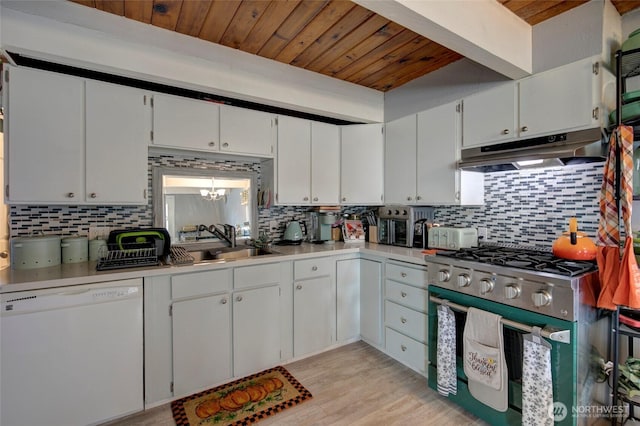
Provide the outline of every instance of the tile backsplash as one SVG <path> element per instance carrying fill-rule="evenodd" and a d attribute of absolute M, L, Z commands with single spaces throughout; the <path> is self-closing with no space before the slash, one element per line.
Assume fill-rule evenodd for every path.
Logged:
<path fill-rule="evenodd" d="M 485 205 L 480 207 L 436 206 L 435 213 L 436 221 L 449 226 L 485 226 L 488 231 L 488 241 L 499 243 L 513 243 L 548 247 L 568 226 L 569 217 L 574 216 L 578 218 L 580 229 L 594 239 L 598 224 L 598 198 L 602 177 L 602 163 L 524 171 L 491 173 L 485 175 Z M 244 160 L 218 160 L 196 155 L 180 155 L 151 153 L 149 159 L 149 203 L 144 206 L 10 206 L 10 236 L 22 236 L 37 233 L 65 235 L 89 235 L 99 229 L 138 227 L 148 227 L 153 225 L 151 171 L 154 166 L 189 167 L 204 167 L 232 171 L 251 171 L 257 173 L 260 188 L 262 164 L 258 161 Z M 308 207 L 275 206 L 268 209 L 260 208 L 258 213 L 259 229 L 276 239 L 281 237 L 286 221 L 304 219 Z M 367 207 L 344 207 L 342 213 L 360 213 Z M 281 226 L 277 232 L 270 232 L 268 224 L 274 220 Z"/>

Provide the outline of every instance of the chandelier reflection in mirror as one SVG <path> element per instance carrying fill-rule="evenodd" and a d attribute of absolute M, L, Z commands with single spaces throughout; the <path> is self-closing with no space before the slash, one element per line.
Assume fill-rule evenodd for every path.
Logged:
<path fill-rule="evenodd" d="M 200 193 L 202 197 L 206 200 L 210 201 L 214 201 L 223 200 L 225 203 L 227 200 L 226 193 L 226 189 L 222 188 L 218 189 L 212 189 L 211 190 L 205 189 L 200 189 Z"/>

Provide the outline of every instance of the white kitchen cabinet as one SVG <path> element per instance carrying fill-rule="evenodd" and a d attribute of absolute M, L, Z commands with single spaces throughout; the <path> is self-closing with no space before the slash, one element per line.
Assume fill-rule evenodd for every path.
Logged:
<path fill-rule="evenodd" d="M 339 128 L 335 125 L 285 116 L 279 116 L 278 121 L 277 179 L 276 202 L 281 205 L 335 205 L 339 203 L 339 184 L 340 180 L 339 159 Z"/>
<path fill-rule="evenodd" d="M 363 340 L 373 345 L 378 347 L 382 345 L 382 262 L 362 258 L 360 261 L 360 333 Z"/>
<path fill-rule="evenodd" d="M 159 146 L 202 151 L 212 151 L 216 152 L 220 150 L 219 109 L 219 105 L 215 103 L 173 95 L 154 93 L 152 106 L 153 114 L 153 131 L 152 146 Z"/>
<path fill-rule="evenodd" d="M 275 145 L 277 136 L 276 121 L 276 116 L 270 113 L 225 105 L 220 105 L 220 148 L 221 152 L 253 155 L 261 157 L 274 157 Z"/>
<path fill-rule="evenodd" d="M 39 70 L 8 66 L 10 83 L 7 113 L 7 156 L 8 157 L 6 199 L 9 204 L 146 204 L 147 178 L 147 144 L 150 118 L 145 91 Z"/>
<path fill-rule="evenodd" d="M 329 346 L 333 342 L 335 296 L 333 289 L 333 269 L 335 264 L 330 257 L 300 260 L 294 262 L 293 318 L 294 356 L 298 357 L 307 354 L 319 351 Z"/>
<path fill-rule="evenodd" d="M 384 186 L 385 204 L 412 204 L 416 202 L 417 187 L 417 158 L 416 154 L 417 130 L 417 116 L 414 114 L 386 123 L 385 127 Z"/>
<path fill-rule="evenodd" d="M 280 290 L 278 285 L 254 289 L 237 291 L 233 295 L 233 368 L 234 376 L 241 377 L 273 366 L 280 362 L 281 343 L 280 338 Z"/>
<path fill-rule="evenodd" d="M 336 260 L 336 337 L 338 342 L 345 342 L 359 337 L 360 333 L 360 278 L 361 258 Z"/>
<path fill-rule="evenodd" d="M 283 205 L 289 204 L 296 205 L 310 205 L 311 173 L 311 124 L 309 120 L 285 116 L 278 116 L 277 168 L 277 180 L 276 203 Z"/>
<path fill-rule="evenodd" d="M 487 145 L 515 140 L 607 125 L 607 116 L 615 104 L 614 77 L 602 64 L 600 58 L 587 58 L 524 78 L 515 82 L 509 82 L 470 96 L 464 99 L 463 128 L 463 147 L 469 147 Z"/>
<path fill-rule="evenodd" d="M 517 129 L 518 123 L 518 111 L 517 107 L 518 89 L 516 82 L 511 81 L 492 88 L 469 96 L 463 99 L 463 122 L 462 147 L 480 146 L 490 143 L 504 142 L 515 139 L 518 135 Z"/>
<path fill-rule="evenodd" d="M 383 193 L 384 187 L 383 177 L 384 161 L 384 138 L 382 124 L 366 124 L 341 126 L 341 205 L 381 205 L 384 201 Z"/>
<path fill-rule="evenodd" d="M 417 117 L 417 156 L 418 160 L 417 175 L 417 180 L 420 184 L 417 191 L 422 203 L 430 205 L 482 205 L 484 201 L 484 175 L 481 173 L 464 171 L 457 168 L 457 162 L 460 156 L 461 134 L 460 102 L 452 102 L 419 113 Z"/>
<path fill-rule="evenodd" d="M 7 161 L 5 198 L 8 204 L 37 203 L 66 204 L 76 204 L 84 199 L 84 79 L 50 72 L 20 67 L 15 67 L 5 64 L 7 70 L 4 74 L 8 97 L 5 122 Z"/>
<path fill-rule="evenodd" d="M 86 80 L 86 187 L 85 200 L 91 204 L 147 204 L 148 171 L 148 154 L 147 141 L 149 140 L 150 116 L 147 93 L 133 88 L 90 80 Z M 105 161 L 110 158 L 114 161 Z"/>
<path fill-rule="evenodd" d="M 427 359 L 428 329 L 427 324 L 428 294 L 427 290 L 428 282 L 427 267 L 402 262 L 390 261 L 385 264 L 385 302 L 384 306 L 385 318 L 385 351 L 394 358 L 424 375 L 427 375 Z"/>
<path fill-rule="evenodd" d="M 232 377 L 230 308 L 229 293 L 224 293 L 220 295 L 208 296 L 176 302 L 172 304 L 173 330 L 173 360 L 174 392 L 175 396 L 182 396 L 199 389 L 203 389 L 224 381 Z"/>

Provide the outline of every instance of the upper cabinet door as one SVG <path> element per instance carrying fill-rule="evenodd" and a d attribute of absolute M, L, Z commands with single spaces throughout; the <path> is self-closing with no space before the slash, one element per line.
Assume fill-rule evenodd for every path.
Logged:
<path fill-rule="evenodd" d="M 9 72 L 7 84 L 8 99 L 6 115 L 7 164 L 8 192 L 4 192 L 8 203 L 23 203 L 76 204 L 84 200 L 84 80 L 76 77 L 26 68 L 18 68 L 5 65 Z"/>
<path fill-rule="evenodd" d="M 279 116 L 278 121 L 277 179 L 277 191 L 276 200 L 278 204 L 289 204 L 298 205 L 310 203 L 311 155 L 311 125 L 309 120 L 285 116 Z"/>
<path fill-rule="evenodd" d="M 414 114 L 386 123 L 385 140 L 385 151 L 384 186 L 385 202 L 392 204 L 412 204 L 416 202 L 416 154 L 417 132 L 417 116 Z"/>
<path fill-rule="evenodd" d="M 220 150 L 219 141 L 219 105 L 214 103 L 170 95 L 155 93 L 153 97 L 153 135 L 152 144 L 156 146 L 162 146 L 205 151 L 216 151 Z"/>
<path fill-rule="evenodd" d="M 340 182 L 340 131 L 338 125 L 311 121 L 311 204 L 334 205 L 339 204 Z"/>
<path fill-rule="evenodd" d="M 524 138 L 568 130 L 591 127 L 599 124 L 598 113 L 594 113 L 594 108 L 599 106 L 600 100 L 596 99 L 602 94 L 597 88 L 602 79 L 600 74 L 606 71 L 599 66 L 594 69 L 595 60 L 589 59 L 570 64 L 537 74 L 519 81 L 520 116 L 519 121 L 520 136 Z M 603 110 L 600 114 L 607 114 Z"/>
<path fill-rule="evenodd" d="M 384 141 L 382 124 L 368 124 L 341 126 L 341 204 L 380 205 L 384 202 L 383 193 Z"/>
<path fill-rule="evenodd" d="M 426 204 L 457 204 L 459 200 L 458 186 L 459 174 L 457 168 L 457 163 L 460 139 L 460 114 L 458 110 L 459 102 L 453 102 L 418 113 L 418 181 L 419 185 L 418 192 Z"/>
<path fill-rule="evenodd" d="M 488 90 L 469 96 L 463 100 L 463 127 L 462 143 L 463 147 L 473 147 L 511 140 L 517 137 L 517 87 L 515 82 L 508 82 Z"/>
<path fill-rule="evenodd" d="M 224 105 L 220 105 L 220 136 L 221 150 L 225 152 L 254 155 L 262 157 L 273 157 L 275 149 L 274 148 L 277 135 L 276 128 L 276 116 L 269 113 Z"/>
<path fill-rule="evenodd" d="M 90 203 L 131 204 L 146 204 L 148 149 L 150 122 L 150 111 L 148 98 L 143 91 L 123 86 L 86 80 L 86 201 Z"/>

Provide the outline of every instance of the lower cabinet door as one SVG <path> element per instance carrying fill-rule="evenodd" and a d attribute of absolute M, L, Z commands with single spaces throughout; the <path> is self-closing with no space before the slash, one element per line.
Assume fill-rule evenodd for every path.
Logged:
<path fill-rule="evenodd" d="M 235 292 L 233 296 L 233 344 L 234 376 L 239 377 L 271 367 L 280 362 L 281 343 L 280 322 L 280 292 L 279 285 Z"/>
<path fill-rule="evenodd" d="M 412 339 L 387 327 L 386 329 L 386 351 L 389 355 L 420 373 L 426 376 L 427 374 L 428 356 L 427 345 Z"/>
<path fill-rule="evenodd" d="M 209 387 L 232 377 L 231 372 L 231 335 L 229 294 L 223 294 L 176 302 L 172 306 L 174 396 L 180 396 L 204 388 Z"/>
<path fill-rule="evenodd" d="M 332 303 L 331 280 L 329 276 L 300 281 L 295 281 L 294 286 L 294 353 L 296 357 L 326 348 L 332 343 Z"/>

